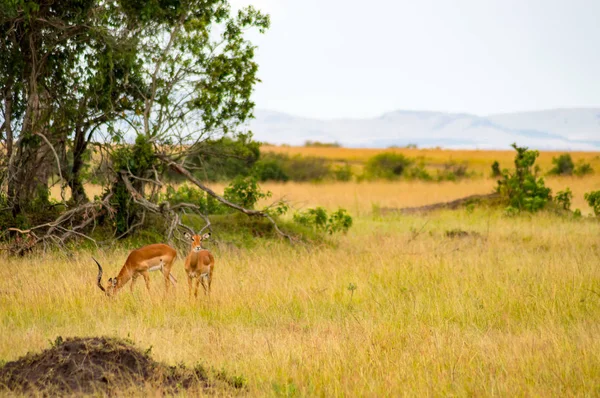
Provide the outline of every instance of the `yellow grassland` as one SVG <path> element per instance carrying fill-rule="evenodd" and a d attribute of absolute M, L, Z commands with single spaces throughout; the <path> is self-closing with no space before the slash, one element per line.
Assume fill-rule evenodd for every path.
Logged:
<path fill-rule="evenodd" d="M 132 338 L 141 348 L 152 347 L 153 358 L 170 363 L 205 364 L 248 379 L 248 396 L 597 396 L 600 392 L 600 222 L 589 216 L 579 220 L 546 212 L 510 217 L 495 209 L 444 211 L 418 216 L 377 216 L 372 206 L 389 207 L 417 206 L 493 190 L 494 179 L 480 178 L 453 183 L 393 182 L 299 184 L 263 184 L 276 197 L 284 196 L 297 208 L 321 205 L 331 209 L 344 206 L 354 217 L 354 225 L 347 235 L 333 236 L 332 244 L 316 247 L 273 242 L 245 250 L 211 244 L 216 260 L 212 299 L 189 300 L 181 258 L 172 268 L 180 284 L 166 297 L 160 275 L 152 273 L 150 294 L 140 282 L 132 294 L 127 286 L 115 299 L 106 299 L 95 285 L 96 268 L 89 255 L 94 254 L 105 266 L 108 276 L 115 276 L 126 257 L 129 248 L 114 246 L 100 248 L 92 253 L 79 251 L 38 253 L 26 258 L 1 258 L 0 277 L 0 360 L 12 360 L 30 351 L 44 350 L 55 337 L 107 335 Z M 575 195 L 573 205 L 590 214 L 582 193 L 600 189 L 600 166 L 596 174 L 582 178 L 547 178 L 547 183 L 555 191 L 569 186 Z M 452 154 L 486 162 L 496 158 L 508 165 L 514 153 L 480 156 L 461 151 Z M 472 235 L 454 240 L 446 236 L 446 230 L 465 230 Z M 449 159 L 432 150 L 428 156 L 443 161 Z M 375 152 L 363 152 L 361 161 Z M 542 152 L 542 162 L 552 157 Z M 223 184 L 212 186 L 222 192 Z"/>
<path fill-rule="evenodd" d="M 261 151 L 288 155 L 292 156 L 297 155 L 326 158 L 335 161 L 357 163 L 361 164 L 365 162 L 371 157 L 383 152 L 399 153 L 411 158 L 423 158 L 426 162 L 440 165 L 448 162 L 467 163 L 472 170 L 489 174 L 491 165 L 496 159 L 500 164 L 501 168 L 513 167 L 515 150 L 461 150 L 392 148 L 384 149 L 362 148 L 326 147 L 301 147 L 262 145 Z M 600 171 L 600 152 L 569 152 L 575 163 L 583 161 L 591 164 L 593 168 Z M 552 158 L 557 157 L 567 151 L 542 151 L 536 163 L 542 170 L 547 171 L 552 168 Z"/>

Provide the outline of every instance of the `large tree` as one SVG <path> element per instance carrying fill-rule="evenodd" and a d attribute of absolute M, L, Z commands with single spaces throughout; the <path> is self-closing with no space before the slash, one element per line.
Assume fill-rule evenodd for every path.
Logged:
<path fill-rule="evenodd" d="M 15 217 L 24 212 L 34 199 L 47 197 L 49 178 L 54 174 L 60 178 L 63 190 L 70 187 L 72 199 L 59 221 L 75 219 L 79 210 L 89 211 L 81 174 L 85 153 L 92 141 L 110 156 L 113 169 L 113 185 L 98 207 L 124 212 L 143 210 L 162 211 L 146 198 L 146 185 L 161 185 L 160 177 L 168 167 L 175 170 L 227 205 L 225 201 L 181 168 L 192 153 L 206 147 L 197 143 L 235 133 L 235 127 L 251 116 L 254 105 L 250 97 L 257 78 L 258 67 L 254 59 L 255 48 L 244 36 L 249 27 L 263 32 L 269 26 L 269 17 L 250 7 L 232 14 L 228 0 L 124 0 L 113 2 L 94 0 L 48 0 L 42 1 L 0 0 L 0 81 L 3 87 L 0 97 L 1 120 L 0 137 L 3 152 L 1 181 L 8 205 Z M 139 214 L 125 219 L 124 229 L 139 219 Z M 50 222 L 45 232 L 56 230 L 58 223 Z M 122 193 L 127 192 L 130 196 L 124 200 Z"/>

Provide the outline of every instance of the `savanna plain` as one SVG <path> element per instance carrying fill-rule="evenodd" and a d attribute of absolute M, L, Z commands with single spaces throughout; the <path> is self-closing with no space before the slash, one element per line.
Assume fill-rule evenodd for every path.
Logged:
<path fill-rule="evenodd" d="M 346 208 L 355 221 L 347 234 L 334 235 L 324 244 L 294 244 L 282 241 L 262 241 L 245 249 L 220 242 L 218 229 L 213 231 L 214 242 L 204 244 L 216 257 L 212 296 L 189 300 L 182 258 L 178 259 L 172 269 L 180 284 L 166 295 L 161 275 L 151 273 L 151 292 L 139 281 L 132 293 L 127 285 L 113 300 L 103 296 L 95 284 L 97 271 L 91 255 L 99 259 L 109 276 L 116 275 L 132 247 L 110 246 L 88 251 L 79 250 L 38 252 L 23 258 L 2 257 L 0 272 L 0 359 L 8 361 L 46 348 L 58 336 L 105 336 L 129 338 L 159 361 L 217 368 L 244 379 L 246 388 L 238 394 L 259 396 L 600 396 L 600 224 L 582 198 L 585 191 L 600 190 L 600 166 L 595 174 L 583 177 L 550 177 L 546 182 L 555 192 L 568 186 L 573 192 L 573 208 L 581 208 L 583 218 L 567 217 L 549 211 L 509 216 L 502 209 L 479 206 L 412 215 L 384 213 L 379 209 L 423 205 L 493 191 L 495 179 L 483 177 L 456 182 L 342 182 L 262 184 L 277 197 L 285 197 L 294 208 L 323 206 L 329 209 Z M 489 154 L 441 151 L 436 156 L 458 158 L 488 167 L 494 157 L 512 159 L 512 151 Z M 541 161 L 552 156 L 542 153 Z"/>

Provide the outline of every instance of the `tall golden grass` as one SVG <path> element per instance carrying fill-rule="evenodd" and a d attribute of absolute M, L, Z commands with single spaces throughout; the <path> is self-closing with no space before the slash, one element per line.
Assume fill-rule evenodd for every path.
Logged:
<path fill-rule="evenodd" d="M 508 218 L 495 211 L 477 209 L 471 213 L 463 211 L 437 213 L 424 217 L 395 216 L 387 218 L 359 217 L 348 235 L 335 238 L 335 247 L 290 247 L 284 243 L 274 243 L 247 250 L 218 250 L 212 298 L 189 301 L 181 259 L 173 268 L 180 282 L 176 290 L 165 297 L 161 276 L 153 273 L 151 293 L 140 283 L 132 294 L 127 287 L 114 299 L 106 299 L 95 285 L 96 268 L 88 252 L 48 253 L 23 259 L 3 258 L 0 276 L 0 358 L 10 360 L 45 347 L 58 336 L 127 336 L 143 348 L 151 347 L 154 358 L 171 363 L 202 364 L 246 377 L 250 395 L 350 396 L 499 395 L 569 396 L 598 394 L 600 374 L 600 249 L 598 242 L 600 223 L 589 218 L 577 221 L 547 214 Z M 108 274 L 116 274 L 128 251 L 111 247 L 92 253 L 104 263 Z M 452 240 L 445 233 L 458 227 L 472 235 Z"/>
<path fill-rule="evenodd" d="M 45 347 L 58 336 L 115 336 L 132 338 L 142 348 L 151 347 L 154 358 L 170 363 L 203 364 L 247 378 L 249 396 L 594 396 L 600 393 L 600 222 L 591 216 L 578 219 L 546 213 L 508 217 L 501 210 L 485 209 L 445 211 L 419 216 L 377 216 L 372 206 L 391 207 L 417 206 L 493 190 L 495 180 L 482 178 L 455 183 L 395 182 L 299 184 L 263 184 L 275 197 L 284 196 L 297 208 L 322 205 L 328 208 L 346 207 L 354 217 L 354 225 L 347 235 L 333 236 L 331 245 L 310 246 L 271 242 L 247 250 L 213 246 L 216 260 L 212 299 L 189 300 L 182 258 L 176 262 L 173 271 L 180 281 L 178 287 L 166 297 L 161 275 L 152 274 L 151 293 L 140 282 L 131 294 L 127 286 L 115 299 L 106 299 L 95 285 L 96 268 L 90 257 L 93 253 L 105 265 L 107 276 L 115 276 L 131 248 L 110 246 L 89 253 L 79 251 L 38 253 L 26 258 L 3 258 L 0 270 L 0 359 L 10 360 Z M 548 178 L 547 183 L 555 192 L 568 186 L 574 193 L 574 206 L 590 214 L 582 193 L 600 189 L 600 178 L 595 175 L 584 178 Z M 452 239 L 446 232 L 459 229 L 467 235 Z"/>

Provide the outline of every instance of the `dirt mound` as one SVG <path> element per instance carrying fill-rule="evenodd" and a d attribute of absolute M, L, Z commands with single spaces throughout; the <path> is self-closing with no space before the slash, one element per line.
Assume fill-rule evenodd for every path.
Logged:
<path fill-rule="evenodd" d="M 45 395 L 91 394 L 100 393 L 111 395 L 121 395 L 124 391 L 134 388 L 145 388 L 170 394 L 189 389 L 207 393 L 223 384 L 228 384 L 227 380 L 210 380 L 206 371 L 200 366 L 190 369 L 183 366 L 172 367 L 152 360 L 149 354 L 150 350 L 143 352 L 127 341 L 111 338 L 99 337 L 97 338 L 69 338 L 65 340 L 58 338 L 51 348 L 37 354 L 30 353 L 16 361 L 7 363 L 0 368 L 0 387 L 21 393 L 39 392 Z"/>
<path fill-rule="evenodd" d="M 481 203 L 494 204 L 494 202 L 500 199 L 500 195 L 496 193 L 484 195 L 472 195 L 447 202 L 442 202 L 429 205 L 415 207 L 395 208 L 380 208 L 378 212 L 382 215 L 397 213 L 404 214 L 414 214 L 425 213 L 442 209 L 450 209 L 454 210 L 472 203 L 478 204 Z"/>

